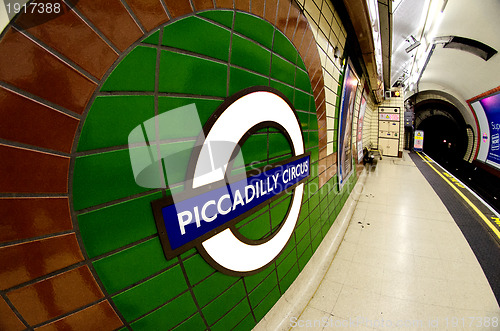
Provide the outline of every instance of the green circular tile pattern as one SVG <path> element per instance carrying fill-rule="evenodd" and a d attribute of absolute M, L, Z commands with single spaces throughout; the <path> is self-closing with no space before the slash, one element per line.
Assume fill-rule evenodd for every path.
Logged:
<path fill-rule="evenodd" d="M 260 18 L 243 12 L 228 10 L 211 10 L 173 21 L 151 33 L 139 43 L 121 60 L 103 83 L 89 110 L 79 138 L 73 176 L 73 206 L 77 215 L 80 234 L 87 253 L 102 283 L 125 320 L 136 330 L 204 328 L 208 325 L 212 330 L 237 328 L 250 330 L 267 312 L 293 281 L 314 251 L 310 233 L 314 226 L 309 221 L 310 212 L 320 203 L 307 195 L 296 230 L 285 250 L 273 265 L 253 276 L 234 277 L 221 274 L 210 267 L 193 248 L 176 259 L 166 261 L 159 241 L 150 203 L 163 195 L 181 191 L 187 165 L 197 134 L 182 130 L 182 123 L 169 134 L 164 153 L 176 153 L 177 173 L 170 174 L 167 190 L 143 188 L 135 183 L 128 152 L 128 133 L 146 120 L 175 108 L 195 103 L 202 126 L 225 98 L 245 88 L 258 85 L 270 86 L 284 93 L 294 105 L 303 130 L 306 149 L 312 153 L 313 161 L 317 161 L 318 145 L 318 128 L 312 88 L 301 58 L 292 43 L 276 28 Z M 235 171 L 276 162 L 291 157 L 291 149 L 283 135 L 272 128 L 266 128 L 252 135 L 241 149 L 246 165 L 236 165 Z M 290 196 L 284 196 L 237 225 L 237 230 L 250 239 L 260 239 L 269 235 L 279 226 L 287 212 Z M 310 186 L 317 182 L 317 165 L 313 165 Z"/>

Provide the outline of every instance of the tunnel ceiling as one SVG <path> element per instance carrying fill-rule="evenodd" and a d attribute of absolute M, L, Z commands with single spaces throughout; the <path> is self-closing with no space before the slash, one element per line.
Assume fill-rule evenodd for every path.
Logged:
<path fill-rule="evenodd" d="M 432 47 L 434 37 L 449 36 L 457 36 L 476 40 L 489 46 L 496 50 L 500 50 L 500 38 L 498 32 L 500 25 L 498 18 L 500 11 L 500 1 L 494 0 L 471 1 L 467 0 L 402 0 L 393 2 L 393 19 L 394 19 L 392 64 L 391 69 L 391 85 L 395 84 L 412 67 L 414 58 L 418 58 L 428 47 Z M 434 50 L 428 58 L 427 65 L 420 63 L 415 65 L 424 68 L 419 81 L 418 92 L 430 89 L 446 90 L 462 100 L 466 100 L 498 86 L 498 78 L 500 74 L 500 57 L 498 53 L 494 55 L 487 61 L 473 54 L 459 49 L 444 48 L 442 44 L 435 44 Z M 423 30 L 427 16 L 427 10 L 429 1 L 434 8 L 444 9 L 442 14 L 437 13 L 435 27 L 428 32 Z M 409 53 L 404 50 L 412 43 L 407 41 L 412 34 L 422 44 Z M 414 92 L 418 90 L 415 85 Z"/>

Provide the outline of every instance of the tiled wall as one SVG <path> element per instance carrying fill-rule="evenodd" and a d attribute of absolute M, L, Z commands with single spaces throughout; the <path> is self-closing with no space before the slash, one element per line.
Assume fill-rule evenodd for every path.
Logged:
<path fill-rule="evenodd" d="M 346 34 L 330 1 L 206 1 L 104 1 L 79 0 L 73 9 L 62 3 L 65 14 L 48 21 L 32 15 L 22 15 L 4 31 L 0 41 L 0 160 L 0 188 L 0 329 L 19 330 L 29 327 L 45 329 L 186 329 L 251 329 L 266 313 L 296 278 L 318 246 L 343 206 L 357 177 L 352 175 L 341 192 L 336 191 L 336 124 L 342 67 L 333 54 L 336 46 L 342 55 Z M 306 186 L 302 209 L 296 229 L 283 253 L 270 267 L 252 276 L 234 277 L 216 271 L 193 249 L 172 260 L 165 260 L 151 212 L 150 201 L 183 190 L 183 172 L 189 153 L 179 153 L 178 170 L 164 188 L 146 189 L 137 185 L 131 171 L 126 139 L 131 129 L 164 111 L 195 102 L 201 121 L 206 121 L 223 100 L 237 91 L 253 85 L 271 86 L 282 92 L 293 103 L 302 126 L 306 150 L 311 152 L 312 175 Z M 270 128 L 252 135 L 242 149 L 246 160 L 267 164 L 289 157 L 291 150 L 281 134 Z M 239 231 L 250 239 L 259 239 L 273 234 L 287 212 L 290 196 L 285 196 L 237 225 Z M 165 153 L 191 151 L 194 135 L 179 131 L 166 138 Z"/>

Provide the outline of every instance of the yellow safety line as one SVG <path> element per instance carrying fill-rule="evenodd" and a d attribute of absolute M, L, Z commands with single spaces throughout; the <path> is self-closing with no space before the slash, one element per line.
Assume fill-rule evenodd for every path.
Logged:
<path fill-rule="evenodd" d="M 473 203 L 452 183 L 440 172 L 429 162 L 427 162 L 430 167 L 448 183 L 464 200 L 465 201 L 473 208 L 480 217 L 492 230 L 498 237 L 500 240 L 500 232 L 491 222 Z M 425 158 L 418 152 L 416 153 L 425 161 Z M 425 157 L 429 159 L 426 155 Z"/>

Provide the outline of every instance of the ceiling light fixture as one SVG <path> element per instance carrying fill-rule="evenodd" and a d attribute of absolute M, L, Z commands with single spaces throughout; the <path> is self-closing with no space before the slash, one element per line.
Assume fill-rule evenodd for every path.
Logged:
<path fill-rule="evenodd" d="M 412 42 L 414 43 L 410 45 L 410 46 L 405 49 L 406 52 L 409 53 L 419 46 L 420 46 L 421 43 L 415 39 L 413 35 L 412 35 L 409 37 L 413 40 L 411 42 L 410 39 L 405 40 L 411 43 Z"/>

